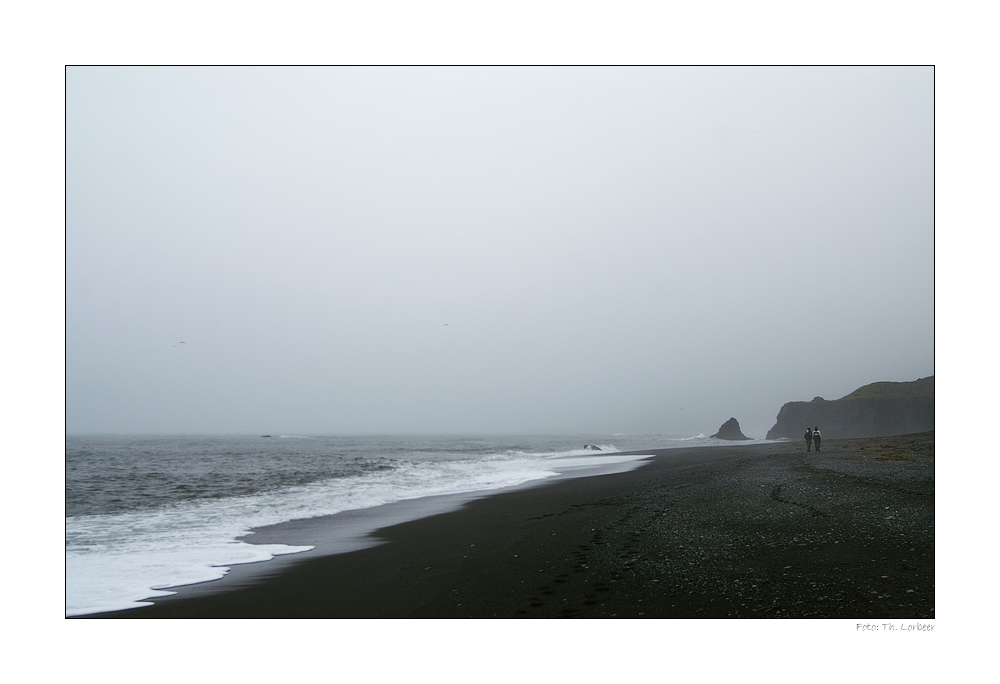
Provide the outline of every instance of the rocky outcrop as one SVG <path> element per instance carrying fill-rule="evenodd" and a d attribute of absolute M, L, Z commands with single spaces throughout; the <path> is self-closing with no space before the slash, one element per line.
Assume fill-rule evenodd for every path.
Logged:
<path fill-rule="evenodd" d="M 872 437 L 907 434 L 934 430 L 934 375 L 911 382 L 879 382 L 864 386 L 840 399 L 828 401 L 819 396 L 808 402 L 788 402 L 779 410 L 776 423 L 767 434 L 766 439 L 790 438 L 799 440 L 807 427 L 820 426 L 824 439 Z"/>
<path fill-rule="evenodd" d="M 741 431 L 738 421 L 734 418 L 731 418 L 722 425 L 717 433 L 711 436 L 714 438 L 729 440 L 747 440 L 751 438 L 745 436 Z"/>

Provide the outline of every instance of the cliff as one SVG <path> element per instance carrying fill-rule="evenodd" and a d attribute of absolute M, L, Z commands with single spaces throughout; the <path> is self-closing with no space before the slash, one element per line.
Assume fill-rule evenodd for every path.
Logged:
<path fill-rule="evenodd" d="M 934 375 L 911 382 L 879 382 L 864 386 L 837 400 L 828 401 L 818 396 L 809 402 L 790 402 L 781 407 L 776 423 L 766 435 L 767 439 L 787 438 L 800 439 L 808 426 L 819 426 L 825 439 L 886 436 L 915 433 L 934 430 Z"/>

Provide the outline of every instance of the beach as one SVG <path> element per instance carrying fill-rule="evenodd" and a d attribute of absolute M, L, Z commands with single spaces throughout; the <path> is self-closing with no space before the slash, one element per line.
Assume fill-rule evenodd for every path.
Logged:
<path fill-rule="evenodd" d="M 233 568 L 224 579 L 175 589 L 175 595 L 153 600 L 154 606 L 82 616 L 89 618 L 765 618 L 934 619 L 935 587 L 934 432 L 891 437 L 824 441 L 821 452 L 807 452 L 802 441 L 643 451 L 652 455 L 646 464 L 631 471 L 530 484 L 493 494 L 402 505 L 369 513 L 352 538 L 356 550 L 341 553 L 346 538 L 329 533 L 352 517 L 342 514 L 258 529 L 246 541 L 317 546 L 314 551 Z M 405 506 L 438 505 L 441 512 L 415 519 Z M 381 519 L 388 522 L 366 546 L 362 534 Z"/>

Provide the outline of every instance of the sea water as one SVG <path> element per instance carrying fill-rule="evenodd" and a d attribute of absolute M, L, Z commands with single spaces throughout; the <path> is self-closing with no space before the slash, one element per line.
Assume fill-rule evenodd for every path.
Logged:
<path fill-rule="evenodd" d="M 270 436 L 70 436 L 66 441 L 66 614 L 71 616 L 151 605 L 148 599 L 171 594 L 168 588 L 221 578 L 232 565 L 269 560 L 278 555 L 307 552 L 311 547 L 251 543 L 238 539 L 257 527 L 430 496 L 493 490 L 564 474 L 585 475 L 610 465 L 639 465 L 642 455 L 622 455 L 622 451 L 717 444 L 715 438 L 650 435 L 495 437 L 367 437 L 278 435 Z"/>

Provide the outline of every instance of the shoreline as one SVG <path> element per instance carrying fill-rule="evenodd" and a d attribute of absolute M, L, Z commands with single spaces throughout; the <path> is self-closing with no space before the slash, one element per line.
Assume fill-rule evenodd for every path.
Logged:
<path fill-rule="evenodd" d="M 905 436 L 826 441 L 820 454 L 806 452 L 797 441 L 646 450 L 628 453 L 654 455 L 637 468 L 613 474 L 550 478 L 507 489 L 399 502 L 382 507 L 262 527 L 243 541 L 317 546 L 317 550 L 234 567 L 222 580 L 173 588 L 175 595 L 151 600 L 154 605 L 73 618 L 149 618 L 544 617 L 767 618 L 771 617 L 934 618 L 934 432 Z"/>

